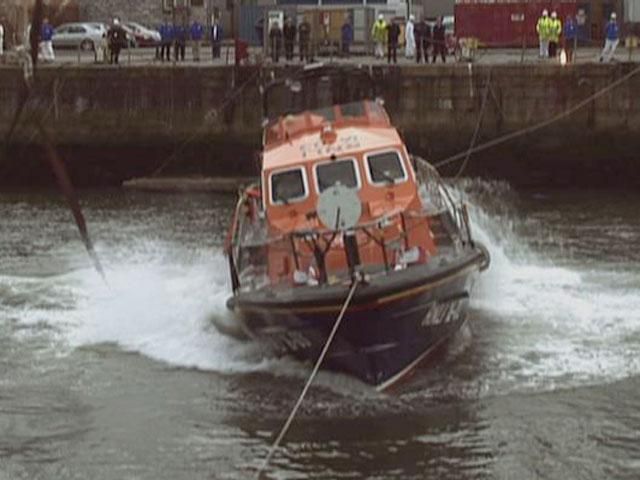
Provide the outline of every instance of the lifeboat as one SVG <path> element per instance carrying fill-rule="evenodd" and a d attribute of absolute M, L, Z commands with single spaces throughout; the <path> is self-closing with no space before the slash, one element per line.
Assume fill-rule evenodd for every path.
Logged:
<path fill-rule="evenodd" d="M 479 273 L 489 266 L 489 254 L 484 247 L 472 238 L 466 206 L 456 201 L 434 168 L 422 159 L 410 155 L 398 131 L 393 126 L 381 100 L 375 96 L 372 79 L 365 70 L 322 66 L 274 80 L 263 86 L 265 118 L 259 182 L 241 190 L 225 246 L 233 292 L 227 303 L 239 330 L 249 338 L 267 345 L 273 352 L 315 362 L 322 351 L 339 315 L 343 317 L 323 361 L 322 367 L 349 374 L 381 390 L 388 389 L 407 376 L 458 331 L 466 319 L 471 291 Z M 268 108 L 274 97 L 281 112 Z"/>

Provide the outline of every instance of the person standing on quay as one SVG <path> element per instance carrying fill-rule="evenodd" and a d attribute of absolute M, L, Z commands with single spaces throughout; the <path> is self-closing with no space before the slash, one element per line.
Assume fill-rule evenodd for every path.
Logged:
<path fill-rule="evenodd" d="M 196 20 L 194 20 L 190 28 L 190 35 L 192 43 L 192 54 L 194 62 L 199 62 L 200 60 L 201 43 L 204 36 L 204 29 L 203 25 Z"/>
<path fill-rule="evenodd" d="M 212 50 L 212 57 L 214 61 L 220 57 L 221 51 L 221 43 L 223 36 L 222 26 L 219 23 L 218 18 L 214 18 L 212 24 L 210 31 L 210 38 Z"/>
<path fill-rule="evenodd" d="M 120 20 L 118 18 L 114 18 L 111 26 L 107 34 L 110 54 L 110 64 L 118 64 L 120 52 L 124 45 L 126 45 L 127 39 L 127 34 L 120 24 Z"/>
<path fill-rule="evenodd" d="M 416 63 L 421 63 L 423 56 L 423 43 L 426 35 L 426 31 L 425 27 L 427 26 L 425 22 L 424 23 L 422 19 L 415 23 L 414 29 L 414 33 L 416 46 Z"/>
<path fill-rule="evenodd" d="M 549 41 L 549 58 L 556 58 L 557 49 L 560 38 L 562 31 L 562 25 L 561 21 L 557 18 L 557 14 L 554 10 L 551 15 L 551 19 L 549 21 L 548 35 Z"/>
<path fill-rule="evenodd" d="M 539 58 L 547 58 L 549 53 L 549 41 L 548 37 L 549 33 L 549 24 L 550 20 L 548 16 L 548 10 L 544 9 L 541 16 L 538 20 L 536 27 L 536 31 L 538 35 L 539 39 Z"/>
<path fill-rule="evenodd" d="M 4 27 L 3 22 L 4 24 L 4 18 L 0 18 L 0 55 L 1 57 L 4 53 L 4 40 L 5 34 Z"/>
<path fill-rule="evenodd" d="M 416 47 L 415 26 L 415 18 L 413 14 L 411 14 L 405 28 L 405 54 L 406 58 L 412 58 L 415 54 Z"/>
<path fill-rule="evenodd" d="M 301 62 L 310 61 L 310 43 L 311 27 L 309 22 L 304 17 L 298 28 L 299 42 L 299 56 Z"/>
<path fill-rule="evenodd" d="M 187 34 L 187 30 L 183 24 L 177 23 L 179 24 L 174 25 L 174 37 L 175 41 L 174 48 L 174 59 L 176 62 L 180 60 L 185 61 L 186 40 Z"/>
<path fill-rule="evenodd" d="M 278 22 L 274 21 L 269 32 L 270 44 L 272 59 L 274 63 L 278 63 L 282 44 L 282 38 L 283 34 Z"/>
<path fill-rule="evenodd" d="M 294 49 L 296 38 L 297 32 L 297 28 L 293 23 L 291 17 L 286 17 L 285 24 L 283 28 L 283 32 L 285 51 L 285 59 L 288 61 L 292 61 L 294 56 Z"/>
<path fill-rule="evenodd" d="M 165 19 L 165 22 L 161 26 L 159 32 L 161 36 L 160 60 L 164 61 L 165 59 L 170 62 L 171 56 L 171 44 L 173 41 L 173 28 L 169 21 Z"/>
<path fill-rule="evenodd" d="M 617 14 L 613 12 L 610 17 L 610 20 L 607 24 L 605 28 L 605 44 L 602 52 L 600 56 L 600 62 L 604 61 L 610 62 L 614 55 L 617 46 L 619 42 L 619 28 L 616 21 Z"/>
<path fill-rule="evenodd" d="M 397 62 L 397 52 L 398 42 L 400 34 L 400 28 L 396 20 L 394 20 L 387 26 L 387 38 L 388 50 L 387 55 L 388 63 L 390 64 L 392 60 L 395 65 Z"/>
<path fill-rule="evenodd" d="M 55 60 L 55 56 L 52 43 L 52 39 L 54 32 L 54 30 L 50 23 L 49 24 L 48 18 L 44 18 L 42 23 L 40 35 L 40 47 L 42 54 L 44 62 L 52 62 Z"/>
<path fill-rule="evenodd" d="M 380 14 L 377 21 L 373 24 L 371 32 L 371 37 L 375 44 L 375 58 L 384 58 L 384 46 L 385 38 L 387 35 L 387 25 L 382 14 Z"/>
<path fill-rule="evenodd" d="M 416 59 L 417 63 L 420 63 L 424 57 L 425 64 L 429 64 L 429 59 L 428 52 L 431 41 L 431 27 L 423 16 L 422 20 L 415 25 L 416 41 Z"/>
<path fill-rule="evenodd" d="M 353 29 L 350 17 L 347 16 L 341 28 L 341 53 L 345 58 L 349 56 L 350 52 L 350 46 L 353 41 L 354 34 Z"/>
<path fill-rule="evenodd" d="M 444 64 L 446 62 L 446 55 L 445 32 L 445 27 L 443 23 L 443 19 L 440 15 L 437 20 L 437 22 L 433 29 L 433 48 L 432 63 L 436 64 L 436 60 L 439 53 L 441 57 Z"/>
<path fill-rule="evenodd" d="M 577 26 L 573 16 L 571 15 L 567 15 L 563 31 L 563 39 L 564 47 L 567 59 L 567 63 L 574 63 L 575 52 L 577 44 Z"/>

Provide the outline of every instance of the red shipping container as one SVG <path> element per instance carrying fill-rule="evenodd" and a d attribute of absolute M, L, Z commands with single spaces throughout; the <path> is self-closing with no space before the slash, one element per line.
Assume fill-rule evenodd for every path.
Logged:
<path fill-rule="evenodd" d="M 457 0 L 454 8 L 455 18 L 455 34 L 457 38 L 472 37 L 478 38 L 481 47 L 521 47 L 524 41 L 527 46 L 538 46 L 538 36 L 536 30 L 536 24 L 544 9 L 548 9 L 549 13 L 556 11 L 563 25 L 567 15 L 575 15 L 577 11 L 577 1 L 546 1 L 538 2 L 516 1 Z"/>

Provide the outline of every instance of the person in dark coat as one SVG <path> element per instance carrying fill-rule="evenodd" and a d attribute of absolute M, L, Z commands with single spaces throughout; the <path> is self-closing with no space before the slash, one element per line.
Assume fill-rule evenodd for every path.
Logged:
<path fill-rule="evenodd" d="M 293 60 L 294 52 L 294 47 L 296 39 L 297 32 L 297 28 L 293 23 L 290 17 L 288 17 L 285 22 L 283 29 L 283 33 L 285 50 L 285 57 L 287 61 Z"/>
<path fill-rule="evenodd" d="M 125 31 L 122 27 L 118 18 L 114 18 L 112 25 L 109 29 L 107 36 L 110 54 L 110 64 L 119 64 L 119 55 L 122 48 L 126 45 L 127 39 L 127 35 Z"/>
<path fill-rule="evenodd" d="M 171 56 L 171 45 L 173 42 L 173 26 L 166 20 L 160 27 L 159 32 L 161 37 L 160 60 L 164 61 L 165 59 L 170 62 Z"/>
<path fill-rule="evenodd" d="M 175 43 L 174 50 L 174 59 L 177 63 L 178 60 L 185 61 L 185 54 L 187 35 L 187 30 L 184 25 L 178 24 L 174 26 L 174 39 Z"/>
<path fill-rule="evenodd" d="M 353 28 L 350 17 L 347 17 L 344 22 L 341 28 L 341 47 L 342 55 L 348 58 L 350 51 L 350 46 L 353 42 L 354 34 Z"/>
<path fill-rule="evenodd" d="M 299 26 L 298 30 L 299 38 L 299 53 L 301 62 L 305 61 L 310 61 L 310 48 L 311 26 L 307 20 L 303 19 Z"/>
<path fill-rule="evenodd" d="M 261 47 L 264 46 L 264 19 L 265 18 L 261 17 L 256 22 L 254 26 L 255 33 L 259 40 L 259 44 Z"/>
<path fill-rule="evenodd" d="M 442 17 L 438 17 L 437 23 L 433 28 L 433 50 L 432 63 L 436 63 L 436 59 L 439 53 L 442 59 L 443 63 L 446 63 L 446 53 L 445 32 L 445 28 Z"/>
<path fill-rule="evenodd" d="M 423 42 L 427 33 L 425 28 L 429 26 L 421 19 L 416 22 L 414 27 L 414 31 L 416 46 L 416 62 L 419 63 L 422 61 L 423 55 Z"/>
<path fill-rule="evenodd" d="M 281 49 L 282 47 L 282 40 L 283 34 L 278 22 L 274 21 L 270 29 L 269 35 L 272 60 L 276 63 L 278 63 Z"/>
<path fill-rule="evenodd" d="M 400 28 L 397 21 L 393 20 L 387 27 L 387 33 L 388 55 L 388 63 L 391 63 L 392 59 L 394 64 L 397 63 L 397 54 L 398 42 L 400 34 Z"/>
<path fill-rule="evenodd" d="M 214 17 L 210 32 L 210 38 L 212 50 L 212 57 L 215 61 L 215 59 L 220 58 L 221 48 L 221 43 L 223 36 L 223 31 L 218 19 Z"/>

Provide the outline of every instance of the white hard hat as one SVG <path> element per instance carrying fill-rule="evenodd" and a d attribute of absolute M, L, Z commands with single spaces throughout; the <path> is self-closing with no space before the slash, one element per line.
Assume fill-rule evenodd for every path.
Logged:
<path fill-rule="evenodd" d="M 552 19 L 553 18 L 557 18 L 557 14 L 554 10 L 551 14 Z"/>
<path fill-rule="evenodd" d="M 415 16 L 412 14 L 410 14 L 409 19 L 409 20 L 413 21 L 415 20 Z"/>
<path fill-rule="evenodd" d="M 118 25 L 120 22 L 118 18 L 117 17 L 113 19 L 113 23 L 114 25 Z"/>
<path fill-rule="evenodd" d="M 384 15 L 383 14 L 379 14 L 378 16 L 378 20 L 382 20 L 384 19 Z"/>
<path fill-rule="evenodd" d="M 611 19 L 616 19 L 617 17 L 616 13 L 614 12 L 612 12 L 611 15 Z"/>
<path fill-rule="evenodd" d="M 544 9 L 542 13 L 543 16 L 547 16 L 548 14 L 548 10 L 546 9 Z"/>

